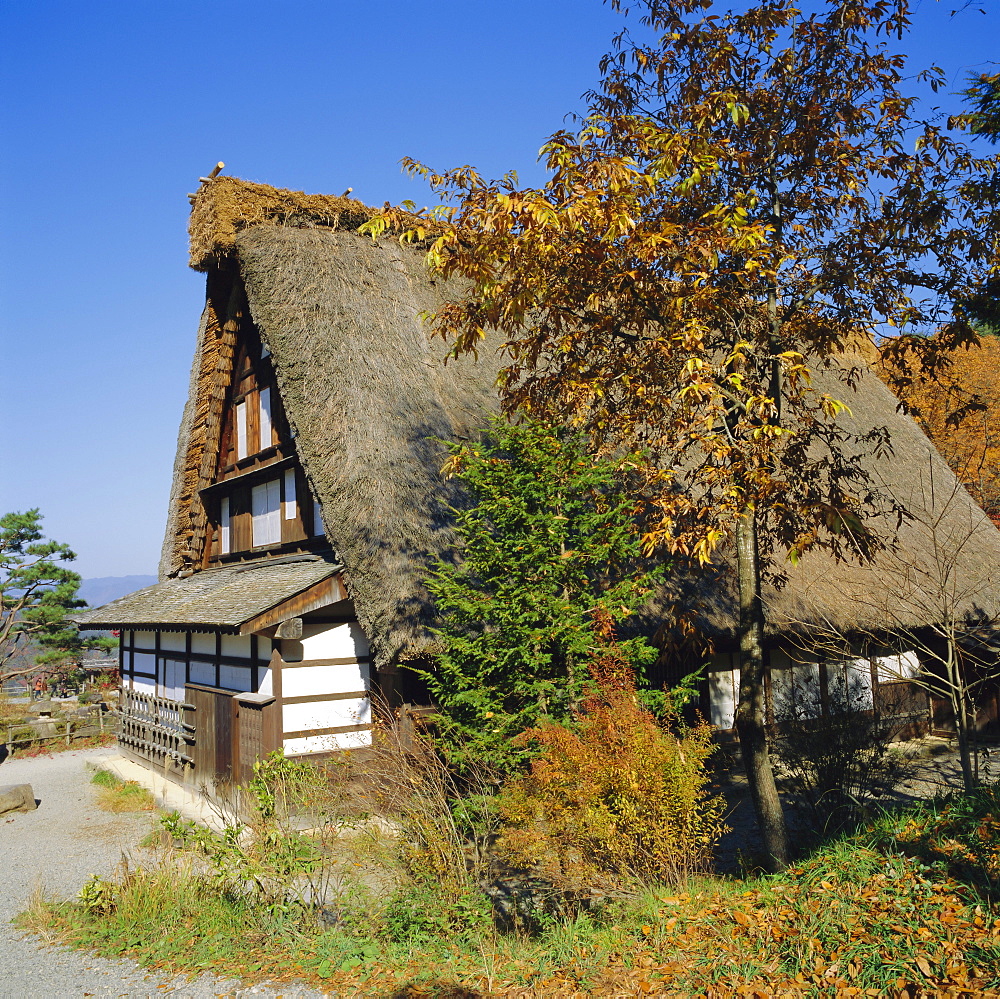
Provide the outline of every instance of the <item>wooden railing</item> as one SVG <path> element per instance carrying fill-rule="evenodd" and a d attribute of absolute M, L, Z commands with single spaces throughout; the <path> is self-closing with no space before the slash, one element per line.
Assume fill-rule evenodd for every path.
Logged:
<path fill-rule="evenodd" d="M 117 736 L 119 744 L 158 764 L 170 761 L 176 764 L 194 764 L 190 749 L 194 742 L 194 726 L 184 722 L 184 711 L 194 710 L 192 705 L 130 689 L 122 688 L 120 697 Z"/>

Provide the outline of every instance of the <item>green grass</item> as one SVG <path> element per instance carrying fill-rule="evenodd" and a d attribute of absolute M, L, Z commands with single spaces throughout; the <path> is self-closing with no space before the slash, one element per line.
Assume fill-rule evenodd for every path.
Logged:
<path fill-rule="evenodd" d="M 155 810 L 155 799 L 150 791 L 135 781 L 123 781 L 108 770 L 97 770 L 90 781 L 98 790 L 98 803 L 101 808 L 112 813 L 149 812 Z"/>
<path fill-rule="evenodd" d="M 299 979 L 345 995 L 388 995 L 408 987 L 411 995 L 511 995 L 636 994 L 683 995 L 741 990 L 821 995 L 847 994 L 854 988 L 880 995 L 937 994 L 949 989 L 975 994 L 1000 987 L 1000 919 L 992 905 L 1000 862 L 1000 792 L 994 788 L 935 802 L 884 817 L 864 831 L 835 841 L 780 875 L 739 879 L 705 878 L 617 903 L 598 914 L 548 921 L 536 937 L 499 934 L 475 916 L 482 903 L 448 894 L 431 883 L 402 885 L 391 904 L 358 886 L 337 902 L 340 924 L 331 929 L 300 905 L 216 879 L 182 855 L 170 854 L 160 868 L 125 872 L 112 882 L 93 882 L 79 901 L 38 903 L 22 923 L 49 938 L 111 956 L 130 955 L 146 965 L 193 973 L 207 969 L 247 981 Z"/>

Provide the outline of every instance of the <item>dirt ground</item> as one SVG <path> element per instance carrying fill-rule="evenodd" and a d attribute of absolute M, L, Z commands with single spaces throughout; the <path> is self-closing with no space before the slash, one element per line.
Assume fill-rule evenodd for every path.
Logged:
<path fill-rule="evenodd" d="M 762 853 L 745 774 L 740 763 L 738 749 L 732 746 L 723 749 L 719 786 L 727 801 L 727 823 L 729 830 L 720 843 L 717 854 L 720 871 L 737 874 Z M 894 744 L 894 748 L 910 760 L 913 772 L 911 778 L 899 786 L 893 795 L 879 802 L 885 806 L 908 803 L 963 789 L 962 775 L 957 746 L 954 740 L 929 736 L 918 740 Z M 985 780 L 995 780 L 1000 774 L 1000 746 L 993 745 L 983 748 L 980 764 L 980 775 Z M 793 851 L 800 843 L 814 841 L 819 831 L 803 824 L 797 825 L 790 815 L 790 840 Z"/>

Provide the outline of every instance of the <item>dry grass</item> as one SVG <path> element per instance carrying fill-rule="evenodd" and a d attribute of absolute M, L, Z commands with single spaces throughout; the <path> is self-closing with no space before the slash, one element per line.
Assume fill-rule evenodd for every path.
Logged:
<path fill-rule="evenodd" d="M 123 781 L 106 770 L 97 770 L 90 782 L 97 787 L 98 804 L 103 810 L 113 813 L 125 813 L 148 812 L 155 810 L 155 801 L 151 792 L 135 781 Z"/>

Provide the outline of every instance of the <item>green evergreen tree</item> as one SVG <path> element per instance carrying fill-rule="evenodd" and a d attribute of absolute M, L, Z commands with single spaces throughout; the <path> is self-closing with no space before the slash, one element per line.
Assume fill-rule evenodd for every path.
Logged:
<path fill-rule="evenodd" d="M 427 583 L 439 614 L 440 653 L 434 668 L 424 674 L 440 712 L 439 729 L 448 760 L 461 771 L 475 761 L 509 774 L 525 761 L 526 748 L 511 741 L 545 717 L 569 722 L 590 677 L 589 666 L 613 639 L 613 626 L 631 617 L 648 598 L 666 570 L 662 564 L 650 569 L 640 550 L 635 482 L 628 484 L 637 464 L 631 457 L 593 458 L 583 434 L 527 421 L 515 425 L 496 420 L 485 444 L 451 444 L 450 472 L 464 481 L 473 503 L 456 514 L 460 542 L 457 565 L 438 561 Z M 617 642 L 619 653 L 640 677 L 658 653 L 642 636 Z"/>
<path fill-rule="evenodd" d="M 32 509 L 22 513 L 8 513 L 0 517 L 0 678 L 31 672 L 40 665 L 54 670 L 76 662 L 87 644 L 81 639 L 77 626 L 66 619 L 70 611 L 86 606 L 86 602 L 76 596 L 82 577 L 58 563 L 71 561 L 77 557 L 67 545 L 44 538 L 39 510 Z M 29 643 L 38 650 L 34 665 L 11 670 L 7 664 Z"/>

